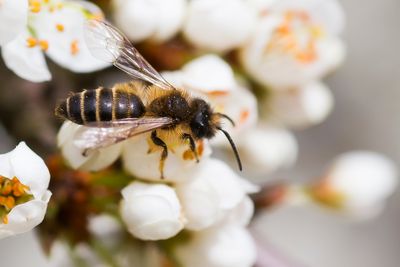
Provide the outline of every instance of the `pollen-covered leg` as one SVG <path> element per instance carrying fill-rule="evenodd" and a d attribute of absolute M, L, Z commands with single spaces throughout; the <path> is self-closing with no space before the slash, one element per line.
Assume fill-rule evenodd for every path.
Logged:
<path fill-rule="evenodd" d="M 196 144 L 193 138 L 190 134 L 184 133 L 181 138 L 184 140 L 189 140 L 190 149 L 192 152 L 195 158 L 197 163 L 199 163 L 199 159 L 196 147 Z"/>
<path fill-rule="evenodd" d="M 168 155 L 168 149 L 166 144 L 163 140 L 158 137 L 156 131 L 152 131 L 151 135 L 151 139 L 154 144 L 163 148 L 163 150 L 161 154 L 160 165 L 159 163 L 159 168 L 161 175 L 161 179 L 164 179 L 164 167 L 165 161 Z"/>

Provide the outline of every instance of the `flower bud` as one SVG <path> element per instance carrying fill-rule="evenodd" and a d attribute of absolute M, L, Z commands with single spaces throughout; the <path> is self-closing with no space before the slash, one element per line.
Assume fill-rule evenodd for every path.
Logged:
<path fill-rule="evenodd" d="M 204 0 L 200 1 L 190 1 L 188 9 L 187 19 L 183 31 L 186 38 L 197 47 L 207 49 L 219 52 L 223 52 L 238 47 L 246 41 L 252 32 L 256 18 L 254 9 L 243 0 Z"/>
<path fill-rule="evenodd" d="M 239 136 L 238 137 L 238 144 L 244 164 L 250 172 L 256 175 L 263 174 L 275 171 L 280 168 L 291 166 L 297 160 L 298 146 L 295 138 L 292 133 L 284 129 L 265 126 L 258 126 L 249 129 Z"/>
<path fill-rule="evenodd" d="M 365 151 L 354 151 L 340 155 L 334 162 L 328 173 L 324 175 L 324 179 L 312 188 L 312 195 L 318 202 L 326 205 L 346 212 L 350 214 L 366 216 L 372 216 L 379 212 L 383 206 L 384 202 L 394 191 L 398 183 L 397 170 L 393 162 L 384 156 L 377 153 Z"/>
<path fill-rule="evenodd" d="M 274 119 L 278 120 L 278 122 L 291 127 L 302 128 L 322 122 L 330 113 L 333 107 L 333 103 L 334 101 L 333 96 L 328 87 L 319 81 L 314 81 L 305 85 L 291 89 L 274 92 L 267 105 L 269 114 Z"/>
<path fill-rule="evenodd" d="M 184 220 L 181 214 L 181 206 L 174 190 L 169 186 L 162 184 L 148 184 L 140 182 L 133 182 L 121 191 L 123 198 L 120 207 L 121 216 L 129 231 L 134 236 L 143 240 L 158 240 L 171 238 L 184 228 Z"/>

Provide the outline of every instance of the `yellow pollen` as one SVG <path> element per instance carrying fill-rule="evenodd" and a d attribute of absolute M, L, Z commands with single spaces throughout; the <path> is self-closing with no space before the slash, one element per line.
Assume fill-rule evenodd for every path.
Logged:
<path fill-rule="evenodd" d="M 56 27 L 57 31 L 62 32 L 64 31 L 64 25 L 63 25 L 59 23 L 55 25 L 57 26 Z"/>
<path fill-rule="evenodd" d="M 72 55 L 76 55 L 79 51 L 78 42 L 78 40 L 75 40 L 71 42 L 70 47 L 70 51 Z"/>
<path fill-rule="evenodd" d="M 30 0 L 29 2 L 30 10 L 31 12 L 36 13 L 40 12 L 41 8 L 41 4 L 40 1 L 34 0 Z"/>
<path fill-rule="evenodd" d="M 32 37 L 28 37 L 26 41 L 27 41 L 27 46 L 30 48 L 32 48 L 36 46 L 38 42 L 37 39 L 36 39 Z"/>
<path fill-rule="evenodd" d="M 43 51 L 47 51 L 49 46 L 48 41 L 44 40 L 40 40 L 39 43 L 40 46 Z"/>

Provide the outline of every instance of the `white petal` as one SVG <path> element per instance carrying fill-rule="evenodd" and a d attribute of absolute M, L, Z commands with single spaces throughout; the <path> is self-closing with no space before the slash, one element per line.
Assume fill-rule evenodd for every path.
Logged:
<path fill-rule="evenodd" d="M 51 12 L 47 10 L 43 11 L 32 20 L 32 25 L 35 29 L 39 39 L 48 41 L 49 46 L 46 53 L 50 58 L 63 67 L 75 72 L 90 72 L 105 68 L 111 64 L 100 60 L 93 57 L 85 43 L 83 27 L 86 20 L 86 15 L 84 12 L 85 9 L 78 2 L 70 2 L 62 8 Z M 62 25 L 63 29 L 62 31 L 57 29 L 57 25 Z"/>
<path fill-rule="evenodd" d="M 61 149 L 61 152 L 64 158 L 67 162 L 72 168 L 77 169 L 92 171 L 97 171 L 105 168 L 112 164 L 119 157 L 121 153 L 122 147 L 121 143 L 117 144 L 104 148 L 99 149 L 90 153 L 86 156 L 83 156 L 83 149 L 76 146 L 74 139 L 75 135 L 80 128 L 85 127 L 73 123 L 67 120 L 60 129 L 57 137 L 58 145 Z"/>
<path fill-rule="evenodd" d="M 186 23 L 183 30 L 185 35 L 188 40 L 198 47 L 220 52 L 229 50 L 239 46 L 245 42 L 252 32 L 255 21 L 255 11 L 245 1 L 237 0 L 205 0 L 201 1 L 191 1 L 189 4 L 189 9 Z"/>
<path fill-rule="evenodd" d="M 15 176 L 19 179 L 22 184 L 29 186 L 31 192 L 35 198 L 40 198 L 46 191 L 48 187 L 50 179 L 50 174 L 48 169 L 43 160 L 36 154 L 22 141 L 14 150 L 9 153 L 9 158 L 11 167 Z M 13 178 L 12 176 L 7 178 Z"/>
<path fill-rule="evenodd" d="M 139 182 L 134 182 L 122 190 L 123 199 L 121 202 L 120 212 L 123 220 L 127 226 L 129 232 L 136 237 L 145 240 L 154 240 L 167 239 L 177 234 L 183 227 L 183 221 L 180 214 L 181 206 L 174 190 L 169 186 L 161 184 L 147 184 Z"/>
<path fill-rule="evenodd" d="M 8 233 L 13 235 L 23 233 L 29 231 L 42 222 L 47 208 L 47 202 L 40 200 L 32 200 L 22 204 L 18 205 L 13 208 L 7 216 L 8 218 L 8 224 L 0 224 L 0 236 L 6 237 L 3 231 L 7 231 Z"/>
<path fill-rule="evenodd" d="M 219 206 L 220 202 L 220 196 L 218 193 L 207 180 L 202 177 L 197 177 L 190 182 L 177 184 L 176 189 L 178 196 L 181 201 L 182 207 L 187 221 L 185 228 L 189 230 L 200 230 L 210 226 L 216 222 L 221 215 L 221 211 Z"/>
<path fill-rule="evenodd" d="M 256 248 L 253 240 L 248 231 L 244 228 L 236 226 L 229 225 L 227 226 L 221 227 L 196 233 L 189 242 L 177 247 L 174 252 L 179 262 L 186 267 L 201 267 L 205 266 L 210 267 L 249 267 L 253 266 L 256 260 Z"/>
<path fill-rule="evenodd" d="M 292 127 L 302 128 L 322 122 L 330 113 L 333 107 L 334 98 L 331 92 L 327 86 L 318 81 L 313 81 L 297 88 L 294 88 L 287 90 L 278 91 L 273 94 L 269 100 L 268 108 L 265 112 L 272 116 L 272 119 L 278 120 L 281 124 Z"/>
<path fill-rule="evenodd" d="M 0 3 L 0 46 L 12 40 L 18 36 L 22 32 L 26 29 L 27 25 L 28 11 L 28 0 L 2 0 Z"/>
<path fill-rule="evenodd" d="M 161 175 L 159 168 L 161 153 L 160 149 L 156 151 L 149 153 L 149 136 L 145 134 L 134 138 L 132 138 L 124 143 L 122 158 L 125 170 L 134 176 L 147 180 L 160 181 Z M 188 145 L 179 145 L 172 148 L 174 149 L 169 149 L 168 157 L 165 161 L 164 172 L 164 181 L 172 181 L 176 182 L 185 180 L 191 178 L 191 173 L 194 168 L 198 167 L 195 158 L 185 158 L 184 153 L 189 149 Z M 204 142 L 203 147 L 204 148 L 203 152 L 199 157 L 200 161 L 207 158 L 211 154 L 211 150 L 207 142 Z M 172 147 L 167 141 L 168 148 Z"/>
<path fill-rule="evenodd" d="M 27 33 L 21 34 L 15 39 L 2 47 L 2 56 L 7 67 L 10 69 L 20 77 L 33 82 L 40 82 L 47 81 L 51 79 L 51 75 L 47 67 L 44 56 L 42 52 L 39 47 L 35 47 L 31 48 L 27 47 L 26 43 Z"/>
<path fill-rule="evenodd" d="M 210 102 L 217 112 L 220 112 L 227 115 L 235 122 L 234 128 L 229 121 L 223 120 L 223 128 L 230 133 L 230 134 L 235 140 L 239 138 L 243 131 L 254 126 L 258 119 L 258 110 L 257 101 L 255 97 L 247 88 L 235 87 L 229 94 L 223 95 L 219 95 L 213 96 L 212 94 L 208 94 Z M 216 137 L 211 141 L 213 145 L 222 145 L 228 148 L 231 148 L 225 137 L 222 133 L 217 133 Z"/>
<path fill-rule="evenodd" d="M 260 126 L 255 128 L 250 129 L 242 134 L 240 137 L 238 145 L 242 156 L 243 164 L 250 173 L 259 174 L 263 174 L 274 171 L 280 168 L 291 166 L 296 161 L 298 149 L 296 140 L 292 133 L 284 129 L 275 128 L 264 126 Z"/>
<path fill-rule="evenodd" d="M 191 61 L 185 65 L 182 69 L 182 75 L 183 83 L 186 89 L 198 90 L 205 93 L 215 91 L 231 91 L 235 87 L 236 83 L 234 76 L 233 71 L 229 65 L 223 60 L 219 57 L 214 55 L 206 55 Z"/>
<path fill-rule="evenodd" d="M 181 26 L 184 20 L 184 16 L 186 11 L 186 0 L 158 0 L 155 6 L 157 9 L 158 13 L 156 21 L 158 22 L 157 28 L 155 32 L 152 37 L 154 39 L 161 42 L 169 39 L 177 33 Z"/>

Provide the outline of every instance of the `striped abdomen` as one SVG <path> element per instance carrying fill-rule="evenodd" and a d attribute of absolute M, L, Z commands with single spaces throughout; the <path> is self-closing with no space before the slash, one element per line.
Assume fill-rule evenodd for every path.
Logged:
<path fill-rule="evenodd" d="M 92 90 L 86 90 L 82 92 L 74 94 L 61 103 L 56 110 L 56 115 L 72 121 L 78 124 L 86 124 L 92 122 L 108 121 L 129 118 L 135 118 L 142 117 L 146 111 L 143 103 L 140 98 L 136 95 L 117 88 L 110 89 L 106 88 L 100 88 Z"/>

